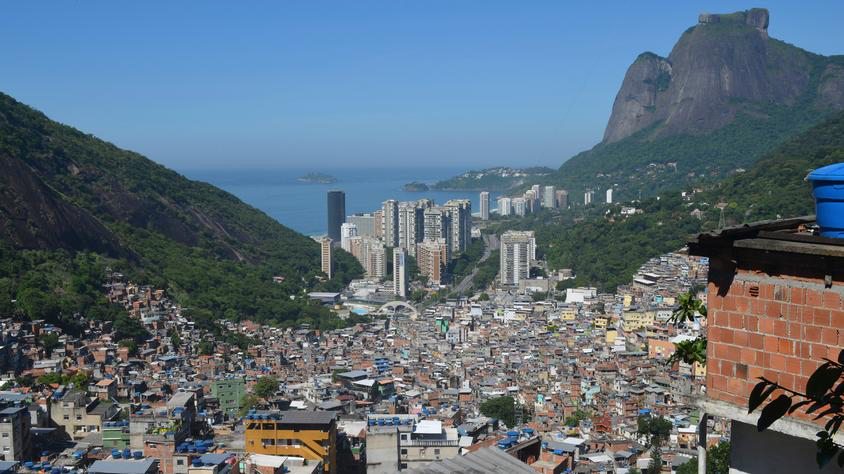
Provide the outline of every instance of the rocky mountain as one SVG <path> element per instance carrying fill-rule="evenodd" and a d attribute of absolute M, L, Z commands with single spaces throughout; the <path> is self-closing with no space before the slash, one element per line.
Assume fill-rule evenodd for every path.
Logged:
<path fill-rule="evenodd" d="M 712 184 L 744 170 L 782 143 L 817 124 L 844 107 L 844 56 L 820 56 L 768 36 L 769 15 L 766 9 L 754 9 L 730 14 L 703 14 L 697 24 L 685 31 L 666 59 L 650 52 L 640 55 L 629 68 L 615 102 L 602 142 L 564 162 L 557 173 L 537 182 L 558 185 L 578 197 L 585 190 L 601 191 L 613 187 L 616 200 L 638 199 L 680 188 L 686 189 Z"/>
<path fill-rule="evenodd" d="M 666 59 L 650 52 L 640 55 L 629 68 L 614 103 L 611 116 L 604 135 L 604 143 L 616 142 L 650 127 L 649 138 L 655 138 L 681 134 L 704 134 L 720 128 L 736 119 L 740 112 L 763 113 L 762 107 L 770 105 L 792 106 L 811 95 L 811 105 L 820 109 L 844 109 L 844 65 L 768 37 L 769 12 L 763 8 L 729 14 L 701 14 L 698 24 L 685 31 Z"/>
<path fill-rule="evenodd" d="M 91 254 L 115 261 L 119 268 L 148 281 L 168 285 L 172 293 L 197 308 L 205 309 L 216 316 L 245 317 L 279 321 L 295 321 L 308 313 L 298 301 L 292 301 L 289 296 L 307 288 L 335 289 L 344 281 L 360 273 L 360 267 L 350 255 L 338 251 L 336 278 L 330 282 L 320 283 L 320 254 L 317 242 L 286 227 L 232 195 L 206 183 L 192 181 L 136 153 L 125 150 L 57 122 L 6 95 L 0 94 L 0 241 L 2 257 L 16 258 L 21 251 L 40 252 L 38 259 L 49 263 L 53 255 Z M 20 264 L 9 265 L 0 258 L 0 285 L 15 295 L 29 282 L 42 280 L 38 292 L 62 294 L 68 271 L 58 271 L 45 264 L 44 270 L 54 273 L 45 279 L 19 273 Z M 312 320 L 329 318 L 326 312 L 313 310 Z M 286 277 L 283 285 L 272 282 L 275 274 Z"/>

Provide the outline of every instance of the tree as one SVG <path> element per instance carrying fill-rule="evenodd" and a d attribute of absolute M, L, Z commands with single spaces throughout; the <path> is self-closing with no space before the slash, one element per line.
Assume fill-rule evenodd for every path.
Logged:
<path fill-rule="evenodd" d="M 565 424 L 570 427 L 574 427 L 579 425 L 580 421 L 585 420 L 589 418 L 589 413 L 581 409 L 577 409 L 574 413 L 565 420 Z"/>
<path fill-rule="evenodd" d="M 695 457 L 685 463 L 679 466 L 676 471 L 676 474 L 698 474 L 698 459 Z"/>
<path fill-rule="evenodd" d="M 730 469 L 730 449 L 731 447 L 729 442 L 721 442 L 718 444 L 707 449 L 707 474 L 728 474 Z"/>
<path fill-rule="evenodd" d="M 178 349 L 181 345 L 181 339 L 180 335 L 177 330 L 173 329 L 172 328 L 170 335 L 170 341 L 172 346 L 176 349 Z"/>
<path fill-rule="evenodd" d="M 821 469 L 837 456 L 837 462 L 840 467 L 844 467 L 844 452 L 841 445 L 837 444 L 833 439 L 844 421 L 844 350 L 840 350 L 836 361 L 828 359 L 813 372 L 806 384 L 805 391 L 801 392 L 781 385 L 764 377 L 760 377 L 760 381 L 750 393 L 748 401 L 748 412 L 751 413 L 764 404 L 770 397 L 780 393 L 763 407 L 757 422 L 757 428 L 761 433 L 782 417 L 803 408 L 806 414 L 815 415 L 814 420 L 826 419 L 824 429 L 818 432 L 816 462 Z"/>
<path fill-rule="evenodd" d="M 279 382 L 275 377 L 269 376 L 265 376 L 258 379 L 253 389 L 254 395 L 264 400 L 267 400 L 273 397 L 278 390 L 279 386 Z"/>
<path fill-rule="evenodd" d="M 246 415 L 250 410 L 258 405 L 260 401 L 258 397 L 253 394 L 248 394 L 241 400 L 241 407 L 238 413 L 238 416 L 242 417 Z"/>
<path fill-rule="evenodd" d="M 658 445 L 653 445 L 651 451 L 651 460 L 648 466 L 648 474 L 659 474 L 661 471 L 663 461 L 662 460 L 662 456 L 661 447 Z"/>
<path fill-rule="evenodd" d="M 489 293 L 483 292 L 479 295 L 478 301 L 489 301 L 490 299 Z"/>
<path fill-rule="evenodd" d="M 202 340 L 198 345 L 197 349 L 199 354 L 204 356 L 213 355 L 215 347 L 214 343 L 206 340 Z"/>
<path fill-rule="evenodd" d="M 707 317 L 707 310 L 702 301 L 696 298 L 692 290 L 682 294 L 678 297 L 678 307 L 673 313 L 669 321 L 676 326 L 682 325 L 688 322 L 693 322 L 696 316 L 699 315 L 703 317 Z M 705 364 L 706 360 L 706 355 L 707 339 L 702 336 L 694 339 L 680 342 L 675 344 L 675 351 L 669 359 L 669 365 L 678 360 L 689 364 L 698 363 Z"/>
<path fill-rule="evenodd" d="M 506 396 L 493 398 L 483 402 L 480 406 L 481 413 L 488 417 L 495 418 L 500 420 L 509 427 L 513 427 L 515 424 L 515 418 L 516 404 L 513 398 L 514 397 Z"/>
<path fill-rule="evenodd" d="M 118 342 L 118 346 L 128 348 L 128 352 L 130 356 L 136 356 L 138 353 L 138 344 L 134 339 L 128 338 L 127 339 L 123 339 Z"/>
<path fill-rule="evenodd" d="M 637 422 L 637 433 L 646 438 L 646 446 L 661 446 L 663 442 L 667 440 L 670 435 L 672 428 L 671 422 L 663 418 L 649 415 L 643 415 L 638 417 Z"/>
<path fill-rule="evenodd" d="M 49 333 L 41 336 L 40 341 L 45 350 L 48 357 L 52 355 L 53 350 L 61 346 L 58 334 L 54 333 Z"/>

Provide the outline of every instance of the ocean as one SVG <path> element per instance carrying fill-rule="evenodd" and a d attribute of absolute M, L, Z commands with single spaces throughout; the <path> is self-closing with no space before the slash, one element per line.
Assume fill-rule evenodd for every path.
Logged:
<path fill-rule="evenodd" d="M 284 225 L 306 235 L 321 235 L 326 233 L 327 217 L 326 193 L 330 190 L 343 190 L 346 195 L 346 215 L 379 210 L 382 202 L 389 199 L 407 201 L 428 198 L 440 205 L 450 199 L 471 199 L 473 213 L 479 213 L 479 192 L 432 191 L 422 192 L 405 192 L 402 185 L 415 181 L 431 184 L 463 173 L 467 168 L 350 168 L 346 169 L 294 168 L 254 169 L 180 169 L 180 173 L 191 179 L 207 182 L 230 192 L 245 202 L 261 210 Z M 337 178 L 337 182 L 330 184 L 314 184 L 298 182 L 298 178 L 310 172 L 324 173 Z M 491 193 L 491 209 L 495 208 L 496 193 Z"/>

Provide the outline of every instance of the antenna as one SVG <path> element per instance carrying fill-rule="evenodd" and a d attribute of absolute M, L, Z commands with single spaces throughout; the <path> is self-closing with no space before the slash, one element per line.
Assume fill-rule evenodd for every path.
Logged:
<path fill-rule="evenodd" d="M 718 230 L 722 229 L 726 227 L 724 210 L 728 205 L 727 203 L 721 202 L 716 205 L 720 212 L 719 219 Z"/>

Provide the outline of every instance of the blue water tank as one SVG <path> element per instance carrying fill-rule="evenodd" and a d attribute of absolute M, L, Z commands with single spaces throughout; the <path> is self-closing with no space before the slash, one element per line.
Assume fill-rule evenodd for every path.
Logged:
<path fill-rule="evenodd" d="M 844 238 L 844 163 L 838 163 L 813 170 L 806 179 L 812 183 L 815 202 L 817 223 L 820 228 L 821 236 L 832 238 Z"/>

